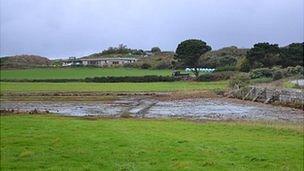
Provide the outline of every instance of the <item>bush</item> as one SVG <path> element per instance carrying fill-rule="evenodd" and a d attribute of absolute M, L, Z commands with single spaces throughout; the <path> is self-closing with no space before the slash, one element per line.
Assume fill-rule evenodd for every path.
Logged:
<path fill-rule="evenodd" d="M 170 69 L 171 68 L 171 64 L 166 62 L 161 62 L 155 66 L 155 69 Z"/>
<path fill-rule="evenodd" d="M 266 68 L 257 68 L 259 69 L 255 69 L 250 72 L 250 78 L 253 79 L 265 77 L 271 77 L 273 76 L 273 72 L 272 69 Z"/>
<path fill-rule="evenodd" d="M 238 88 L 238 89 L 248 86 L 250 82 L 250 78 L 248 74 L 239 74 L 235 76 L 230 79 L 229 83 L 229 87 L 234 88 Z"/>
<path fill-rule="evenodd" d="M 276 70 L 278 71 L 274 71 L 273 74 L 273 80 L 278 80 L 283 78 L 283 72 L 280 70 Z"/>
<path fill-rule="evenodd" d="M 214 78 L 213 74 L 209 73 L 205 74 L 203 74 L 198 77 L 197 80 L 198 81 L 215 81 Z"/>
<path fill-rule="evenodd" d="M 282 74 L 282 78 L 285 77 L 290 77 L 298 75 L 303 75 L 304 73 L 304 68 L 301 66 L 297 66 L 295 67 L 289 67 L 282 69 L 277 67 L 273 67 L 272 70 L 273 70 L 273 74 L 276 74 L 274 73 L 280 71 Z"/>
<path fill-rule="evenodd" d="M 218 67 L 217 66 L 216 71 L 220 72 L 223 71 L 235 71 L 236 70 L 236 66 L 227 65 L 222 67 Z"/>
<path fill-rule="evenodd" d="M 129 68 L 134 68 L 136 66 L 132 63 L 126 63 L 122 65 L 124 66 L 122 67 Z"/>
<path fill-rule="evenodd" d="M 199 81 L 213 81 L 226 80 L 231 78 L 231 77 L 236 73 L 231 71 L 227 71 L 225 72 L 221 72 L 209 73 L 200 75 L 196 80 Z"/>
<path fill-rule="evenodd" d="M 269 83 L 273 81 L 273 78 L 267 77 L 261 77 L 263 78 L 259 78 L 251 80 L 252 85 L 253 84 L 262 83 Z"/>
<path fill-rule="evenodd" d="M 304 74 L 304 70 L 303 66 L 299 66 L 299 65 L 295 67 L 288 67 L 285 69 L 286 73 L 285 73 L 287 77 L 290 76 L 299 75 L 303 75 Z"/>
<path fill-rule="evenodd" d="M 178 80 L 179 79 L 169 76 L 159 76 L 152 75 L 148 76 L 133 76 L 115 77 L 101 77 L 85 78 L 85 82 L 97 82 L 101 83 L 114 82 L 170 82 Z"/>
<path fill-rule="evenodd" d="M 250 64 L 247 58 L 246 57 L 242 57 L 242 58 L 238 60 L 236 65 L 236 69 L 241 72 L 249 72 L 250 70 Z"/>
<path fill-rule="evenodd" d="M 250 77 L 251 79 L 266 78 L 271 78 L 274 80 L 276 80 L 281 79 L 285 77 L 289 77 L 298 75 L 302 75 L 304 74 L 304 70 L 302 66 L 298 66 L 294 67 L 290 67 L 283 69 L 280 67 L 273 67 L 272 69 L 266 68 L 261 68 L 253 70 L 250 73 Z"/>
<path fill-rule="evenodd" d="M 215 94 L 220 96 L 224 96 L 225 92 L 225 90 L 221 89 L 216 89 L 212 90 Z"/>
<path fill-rule="evenodd" d="M 141 69 L 147 69 L 151 68 L 151 65 L 146 63 L 144 63 L 141 65 Z"/>

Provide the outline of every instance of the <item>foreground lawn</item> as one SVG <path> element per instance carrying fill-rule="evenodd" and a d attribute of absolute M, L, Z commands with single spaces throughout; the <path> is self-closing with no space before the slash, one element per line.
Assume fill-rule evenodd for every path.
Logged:
<path fill-rule="evenodd" d="M 23 83 L 1 82 L 0 84 L 1 92 L 22 92 L 45 91 L 100 91 L 111 92 L 124 91 L 128 92 L 141 91 L 167 91 L 190 90 L 204 90 L 221 89 L 225 89 L 227 85 L 227 81 L 220 81 L 218 82 L 164 82 L 142 83 Z"/>
<path fill-rule="evenodd" d="M 42 69 L 30 69 L 8 70 L 0 70 L 1 78 L 2 79 L 65 79 L 73 79 L 90 77 L 113 76 L 133 76 L 156 75 L 162 75 L 164 76 L 171 75 L 171 70 L 146 70 L 142 69 L 122 68 L 44 68 Z"/>
<path fill-rule="evenodd" d="M 88 120 L 77 118 L 58 117 L 54 116 L 14 115 L 16 116 L 1 116 L 1 170 L 35 170 L 39 169 L 58 170 L 205 170 L 303 170 L 303 132 L 286 126 L 273 126 L 249 123 L 233 123 L 217 122 L 197 123 L 185 121 L 165 120 L 110 119 Z"/>

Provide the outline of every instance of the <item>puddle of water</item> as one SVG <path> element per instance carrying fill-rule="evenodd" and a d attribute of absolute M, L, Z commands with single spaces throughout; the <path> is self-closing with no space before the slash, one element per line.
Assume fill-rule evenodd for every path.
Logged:
<path fill-rule="evenodd" d="M 23 111 L 31 111 L 35 109 L 39 111 L 47 111 L 58 114 L 74 116 L 83 116 L 92 115 L 116 117 L 126 113 L 136 117 L 155 118 L 164 118 L 169 117 L 199 119 L 222 120 L 232 119 L 255 120 L 277 120 L 299 122 L 304 122 L 304 116 L 303 111 L 289 108 L 277 107 L 262 104 L 250 103 L 239 103 L 232 101 L 227 101 L 227 99 L 211 99 L 207 98 L 195 99 L 189 99 L 169 101 L 160 101 L 153 99 L 124 98 L 124 99 L 117 100 L 110 103 L 108 102 L 28 102 L 1 102 L 0 109 L 13 109 Z"/>

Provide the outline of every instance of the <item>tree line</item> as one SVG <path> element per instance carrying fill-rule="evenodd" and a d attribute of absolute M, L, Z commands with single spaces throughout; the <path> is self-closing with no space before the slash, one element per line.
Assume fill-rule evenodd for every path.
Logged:
<path fill-rule="evenodd" d="M 127 45 L 121 44 L 120 44 L 116 47 L 109 47 L 101 52 L 100 53 L 92 54 L 95 56 L 111 55 L 113 54 L 128 55 L 126 54 L 137 55 L 146 55 L 146 51 L 145 51 L 141 49 L 132 49 L 127 47 Z M 152 53 L 156 54 L 161 53 L 161 49 L 158 47 L 152 47 L 150 51 Z"/>
<path fill-rule="evenodd" d="M 216 51 L 210 51 L 213 49 L 206 42 L 198 39 L 190 39 L 181 42 L 177 47 L 174 54 L 170 54 L 166 59 L 161 56 L 162 52 L 159 47 L 152 47 L 150 51 L 145 51 L 141 49 L 132 49 L 123 44 L 120 44 L 116 47 L 110 47 L 100 53 L 93 54 L 92 56 L 96 57 L 115 54 L 126 54 L 144 56 L 148 52 L 154 54 L 155 61 L 162 69 L 169 68 L 179 69 L 190 68 L 194 68 L 194 73 L 198 78 L 199 72 L 198 68 L 216 68 L 217 71 L 235 71 L 248 72 L 257 68 L 270 68 L 277 66 L 284 68 L 291 66 L 296 66 L 298 65 L 303 66 L 303 51 L 304 43 L 293 43 L 285 47 L 281 47 L 277 44 L 271 44 L 267 42 L 254 44 L 252 48 L 248 49 L 239 49 L 233 46 Z M 151 68 L 151 63 L 147 62 L 147 60 L 141 60 L 142 64 L 138 66 L 138 64 L 129 64 L 125 67 L 139 67 L 144 69 Z M 171 62 L 167 63 L 171 55 Z"/>
<path fill-rule="evenodd" d="M 265 42 L 267 43 L 259 43 L 255 44 L 252 48 L 248 50 L 245 56 L 239 59 L 235 59 L 230 57 L 225 56 L 217 60 L 218 64 L 216 65 L 226 65 L 229 63 L 234 63 L 239 71 L 247 72 L 253 69 L 260 68 L 270 68 L 275 66 L 279 66 L 285 68 L 291 66 L 296 66 L 298 65 L 303 66 L 303 51 L 304 43 L 293 43 L 285 47 L 279 47 L 278 44 L 272 44 Z M 199 74 L 198 68 L 203 66 L 207 66 L 213 58 L 206 60 L 200 60 L 203 55 L 212 50 L 211 46 L 210 46 L 205 42 L 201 40 L 195 39 L 191 39 L 183 41 L 179 44 L 175 52 L 175 59 L 174 64 L 181 64 L 186 67 L 194 68 L 194 73 L 198 78 Z"/>

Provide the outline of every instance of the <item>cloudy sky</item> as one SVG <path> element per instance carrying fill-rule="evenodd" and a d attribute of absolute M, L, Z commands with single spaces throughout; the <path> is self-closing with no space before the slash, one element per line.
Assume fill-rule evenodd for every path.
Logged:
<path fill-rule="evenodd" d="M 304 38 L 304 7 L 303 0 L 0 0 L 1 26 L 0 56 L 23 54 L 34 54 L 56 58 L 86 55 L 90 53 L 101 51 L 110 46 L 115 46 L 121 43 L 126 44 L 129 48 L 148 49 L 154 46 L 158 46 L 164 50 L 175 50 L 178 43 L 185 39 L 196 38 L 204 40 L 215 49 L 227 46 L 250 47 L 257 42 L 266 42 L 277 43 L 282 46 L 286 45 L 292 42 L 302 42 Z"/>

